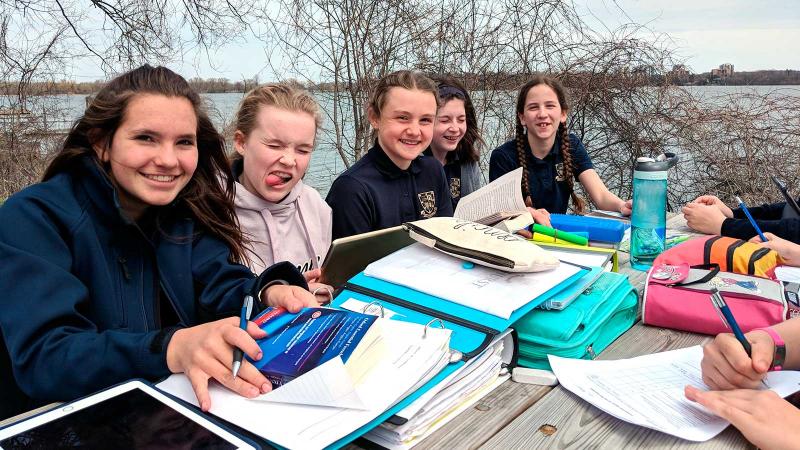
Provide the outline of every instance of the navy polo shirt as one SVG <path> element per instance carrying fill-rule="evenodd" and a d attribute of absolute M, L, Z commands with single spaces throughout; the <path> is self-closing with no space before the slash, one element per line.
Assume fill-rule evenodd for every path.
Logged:
<path fill-rule="evenodd" d="M 452 201 L 453 211 L 461 197 L 462 187 L 461 179 L 462 169 L 462 165 L 457 152 L 454 152 L 454 158 L 450 161 L 446 163 L 443 167 Z M 430 147 L 424 151 L 424 155 L 429 157 L 435 159 L 430 148 Z"/>
<path fill-rule="evenodd" d="M 417 157 L 405 171 L 395 165 L 377 144 L 367 152 L 368 153 L 334 180 L 326 199 L 332 210 L 332 235 L 333 239 L 395 226 L 410 221 L 437 216 L 453 216 L 453 209 L 445 176 L 442 166 L 435 158 L 422 156 Z"/>
<path fill-rule="evenodd" d="M 552 213 L 566 213 L 572 188 L 562 177 L 563 172 L 560 136 L 557 136 L 552 149 L 544 159 L 540 159 L 532 155 L 529 145 L 526 138 L 524 150 L 526 158 L 530 191 L 529 193 L 523 192 L 523 197 L 530 195 L 534 208 L 543 208 Z M 517 152 L 516 140 L 512 139 L 491 152 L 489 177 L 490 182 L 519 167 L 519 160 Z M 593 168 L 592 162 L 585 148 L 579 138 L 570 132 L 570 150 L 573 162 L 575 182 L 578 182 L 578 176 L 584 171 Z"/>

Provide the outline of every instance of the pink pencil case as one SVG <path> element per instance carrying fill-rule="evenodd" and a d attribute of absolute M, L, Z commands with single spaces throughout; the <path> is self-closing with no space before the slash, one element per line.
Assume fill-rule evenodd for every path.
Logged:
<path fill-rule="evenodd" d="M 732 313 L 743 332 L 780 323 L 799 311 L 789 311 L 789 307 L 782 283 L 765 278 L 720 271 L 717 264 L 690 266 L 686 264 L 673 265 L 667 264 L 658 264 L 651 268 L 647 275 L 642 310 L 642 319 L 645 324 L 711 335 L 715 335 L 724 332 L 732 332 L 727 327 L 710 300 L 711 287 L 716 287 L 726 301 Z"/>

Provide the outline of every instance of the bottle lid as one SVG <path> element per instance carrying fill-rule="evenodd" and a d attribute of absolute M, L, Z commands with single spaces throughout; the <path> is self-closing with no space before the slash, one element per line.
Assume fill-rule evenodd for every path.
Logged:
<path fill-rule="evenodd" d="M 634 169 L 635 171 L 644 172 L 653 172 L 666 171 L 677 164 L 678 158 L 674 153 L 666 153 L 661 155 L 656 159 L 645 157 L 641 157 L 637 158 Z"/>

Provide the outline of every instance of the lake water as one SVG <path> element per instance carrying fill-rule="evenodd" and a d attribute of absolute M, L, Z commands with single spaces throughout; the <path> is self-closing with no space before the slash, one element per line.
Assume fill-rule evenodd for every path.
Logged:
<path fill-rule="evenodd" d="M 327 122 L 319 134 L 317 145 L 305 179 L 306 183 L 317 189 L 324 197 L 333 181 L 346 167 L 335 149 L 331 123 Z M 744 94 L 751 94 L 800 97 L 800 86 L 704 86 L 684 88 L 704 102 L 713 103 L 726 97 Z M 46 98 L 50 109 L 54 100 L 57 105 L 57 113 L 51 113 L 47 119 L 49 127 L 56 129 L 68 128 L 70 123 L 79 117 L 85 107 L 85 95 L 61 95 Z M 229 130 L 239 103 L 243 96 L 243 93 L 226 93 L 224 94 L 203 94 L 202 96 L 207 102 L 211 119 L 220 130 Z M 510 132 L 500 125 L 502 121 L 498 114 L 488 113 L 479 117 L 479 123 L 483 123 L 486 146 L 483 162 L 487 165 L 489 152 L 511 137 Z M 508 92 L 508 116 L 512 115 L 515 92 Z M 316 94 L 324 110 L 331 102 L 327 100 L 325 92 Z M 41 107 L 34 102 L 30 109 L 33 115 L 41 114 Z M 8 106 L 8 99 L 0 98 L 0 107 Z M 487 172 L 488 168 L 484 166 L 484 174 L 488 179 Z M 592 155 L 591 145 L 588 149 Z M 474 97 L 481 95 L 477 92 Z"/>

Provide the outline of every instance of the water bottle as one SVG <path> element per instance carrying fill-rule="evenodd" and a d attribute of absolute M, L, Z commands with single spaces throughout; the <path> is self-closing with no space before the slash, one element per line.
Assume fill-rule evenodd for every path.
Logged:
<path fill-rule="evenodd" d="M 630 259 L 632 267 L 639 270 L 647 270 L 651 267 L 654 260 L 665 249 L 666 227 L 667 186 L 668 170 L 676 164 L 678 159 L 673 153 L 665 153 L 656 158 L 641 157 L 637 159 L 634 169 L 633 182 L 633 208 L 631 220 L 631 236 Z"/>

